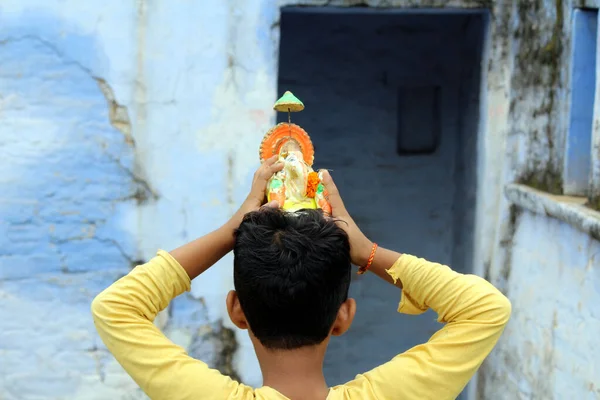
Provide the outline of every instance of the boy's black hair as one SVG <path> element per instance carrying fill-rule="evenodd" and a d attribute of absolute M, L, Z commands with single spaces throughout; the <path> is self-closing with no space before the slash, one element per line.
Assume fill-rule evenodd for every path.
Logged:
<path fill-rule="evenodd" d="M 258 211 L 247 214 L 236 233 L 234 252 L 234 283 L 240 303 L 252 332 L 265 347 L 272 349 L 293 349 L 321 343 L 328 335 L 342 303 L 347 299 L 351 276 L 350 246 L 347 234 L 332 220 L 326 218 L 318 210 L 304 210 L 294 213 L 264 207 Z"/>

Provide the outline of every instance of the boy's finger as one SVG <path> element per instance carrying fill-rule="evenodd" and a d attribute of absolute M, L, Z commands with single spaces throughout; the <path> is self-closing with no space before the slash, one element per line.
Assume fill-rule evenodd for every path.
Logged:
<path fill-rule="evenodd" d="M 269 166 L 273 164 L 277 161 L 278 157 L 278 155 L 274 155 L 264 161 L 263 164 L 264 165 Z"/>
<path fill-rule="evenodd" d="M 251 194 L 257 198 L 264 195 L 266 189 L 267 183 L 272 176 L 277 172 L 283 169 L 283 163 L 277 162 L 279 156 L 273 156 L 265 161 L 259 168 L 255 174 L 255 175 L 251 190 Z"/>
<path fill-rule="evenodd" d="M 328 194 L 327 199 L 329 202 L 335 215 L 333 216 L 338 216 L 346 213 L 345 207 L 342 200 L 338 190 L 331 176 L 327 170 L 320 171 L 322 179 L 323 184 Z"/>
<path fill-rule="evenodd" d="M 261 179 L 267 174 L 267 172 L 271 167 L 271 166 L 275 164 L 279 156 L 275 155 L 263 161 L 260 166 L 256 171 L 254 175 L 254 181 Z"/>
<path fill-rule="evenodd" d="M 278 201 L 277 200 L 273 200 L 263 205 L 261 208 L 263 207 L 270 208 L 279 208 L 280 206 Z"/>
<path fill-rule="evenodd" d="M 264 180 L 265 182 L 269 180 L 272 176 L 274 174 L 282 169 L 283 169 L 283 163 L 277 161 L 279 157 L 274 156 L 261 165 L 258 171 L 258 178 Z"/>
<path fill-rule="evenodd" d="M 264 161 L 259 169 L 263 176 L 268 174 L 273 167 L 274 166 L 278 164 L 277 162 L 279 157 L 277 156 L 279 155 L 274 155 Z"/>
<path fill-rule="evenodd" d="M 284 163 L 282 162 L 276 162 L 271 165 L 270 165 L 268 170 L 269 174 L 268 179 L 272 177 L 271 176 L 277 172 L 282 170 L 284 167 Z"/>

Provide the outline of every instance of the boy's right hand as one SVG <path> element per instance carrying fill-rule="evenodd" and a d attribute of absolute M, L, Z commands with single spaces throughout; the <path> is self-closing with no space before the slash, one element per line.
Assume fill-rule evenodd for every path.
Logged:
<path fill-rule="evenodd" d="M 351 217 L 345 207 L 338 190 L 331 176 L 327 170 L 321 170 L 322 182 L 327 193 L 326 198 L 330 204 L 332 209 L 332 217 L 338 221 L 337 223 L 349 236 L 350 247 L 352 263 L 360 267 L 366 265 L 372 249 L 373 243 L 365 236 Z"/>

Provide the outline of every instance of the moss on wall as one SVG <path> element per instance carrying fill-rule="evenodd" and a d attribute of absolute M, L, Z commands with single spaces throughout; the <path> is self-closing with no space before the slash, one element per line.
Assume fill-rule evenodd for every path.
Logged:
<path fill-rule="evenodd" d="M 586 206 L 594 210 L 599 211 L 600 211 L 600 196 L 593 196 L 592 198 L 591 196 L 586 204 Z"/>
<path fill-rule="evenodd" d="M 513 204 L 510 206 L 508 216 L 508 223 L 503 237 L 500 243 L 500 247 L 504 250 L 505 254 L 504 261 L 496 277 L 492 277 L 492 281 L 506 296 L 508 288 L 508 281 L 510 277 L 512 266 L 512 252 L 514 236 L 517 229 L 518 220 L 523 211 L 517 206 Z"/>
<path fill-rule="evenodd" d="M 562 176 L 553 165 L 548 165 L 546 169 L 538 168 L 523 173 L 517 181 L 517 182 L 551 194 L 562 194 L 563 183 Z"/>
<path fill-rule="evenodd" d="M 528 164 L 520 167 L 518 182 L 553 194 L 561 194 L 563 184 L 559 156 L 560 149 L 555 145 L 560 137 L 560 127 L 558 123 L 559 103 L 557 99 L 558 91 L 562 88 L 561 70 L 564 66 L 564 46 L 563 42 L 564 18 L 564 7 L 563 0 L 554 0 L 554 18 L 544 10 L 545 2 L 541 0 L 517 1 L 517 13 L 519 22 L 513 36 L 518 42 L 512 81 L 513 97 L 511 104 L 511 117 L 515 117 L 514 113 L 519 112 L 518 125 L 535 127 L 528 133 Z M 531 101 L 532 98 L 540 101 L 532 107 L 524 101 Z M 529 114 L 521 110 L 531 110 Z"/>

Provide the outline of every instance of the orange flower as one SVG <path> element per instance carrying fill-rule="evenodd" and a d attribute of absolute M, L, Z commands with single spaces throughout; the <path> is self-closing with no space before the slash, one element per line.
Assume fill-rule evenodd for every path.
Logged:
<path fill-rule="evenodd" d="M 308 174 L 307 181 L 306 196 L 310 198 L 314 198 L 316 193 L 317 188 L 320 182 L 320 180 L 317 172 L 311 172 Z"/>

